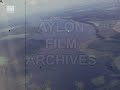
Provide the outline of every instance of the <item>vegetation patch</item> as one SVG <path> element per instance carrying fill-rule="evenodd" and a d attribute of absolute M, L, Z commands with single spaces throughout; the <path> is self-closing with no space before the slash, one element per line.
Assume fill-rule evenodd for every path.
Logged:
<path fill-rule="evenodd" d="M 0 57 L 0 67 L 2 65 L 6 65 L 7 63 L 7 59 L 4 57 Z"/>

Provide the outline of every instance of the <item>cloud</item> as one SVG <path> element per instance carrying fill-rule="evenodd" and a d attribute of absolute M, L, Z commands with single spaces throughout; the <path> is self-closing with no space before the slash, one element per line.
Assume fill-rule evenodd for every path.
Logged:
<path fill-rule="evenodd" d="M 90 4 L 102 2 L 106 2 L 109 0 L 104 1 L 106 0 L 26 0 L 27 13 L 30 14 L 37 12 L 42 12 L 40 13 L 44 12 L 48 12 L 57 11 L 63 9 L 65 9 L 71 7 L 77 6 L 81 7 L 86 5 L 86 6 Z M 4 6 L 9 5 L 15 5 L 15 12 L 12 16 L 14 17 L 19 16 L 23 16 L 25 12 L 25 0 L 4 0 Z"/>

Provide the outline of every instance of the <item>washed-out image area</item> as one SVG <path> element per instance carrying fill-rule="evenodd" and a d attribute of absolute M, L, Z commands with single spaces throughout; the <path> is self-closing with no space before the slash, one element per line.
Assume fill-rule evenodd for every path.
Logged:
<path fill-rule="evenodd" d="M 0 0 L 0 90 L 120 90 L 120 0 L 59 0 Z"/>

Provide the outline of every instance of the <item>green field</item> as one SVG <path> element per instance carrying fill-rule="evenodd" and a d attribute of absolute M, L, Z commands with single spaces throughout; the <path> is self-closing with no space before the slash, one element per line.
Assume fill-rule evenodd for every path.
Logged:
<path fill-rule="evenodd" d="M 0 67 L 2 65 L 6 65 L 7 63 L 7 59 L 4 57 L 0 57 Z"/>

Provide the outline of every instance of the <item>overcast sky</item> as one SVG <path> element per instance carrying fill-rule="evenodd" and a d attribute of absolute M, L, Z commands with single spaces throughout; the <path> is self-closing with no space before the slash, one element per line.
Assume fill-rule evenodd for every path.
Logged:
<path fill-rule="evenodd" d="M 27 13 L 41 12 L 41 13 L 43 12 L 54 11 L 69 8 L 67 7 L 72 7 L 77 6 L 81 7 L 85 5 L 89 5 L 90 4 L 103 2 L 103 3 L 111 0 L 26 0 L 27 9 Z M 14 5 L 15 7 L 15 13 L 12 14 L 12 16 L 20 16 L 24 15 L 25 7 L 25 0 L 3 0 L 4 4 L 0 3 L 0 20 L 4 19 L 8 13 L 6 13 L 6 6 L 9 5 Z"/>

